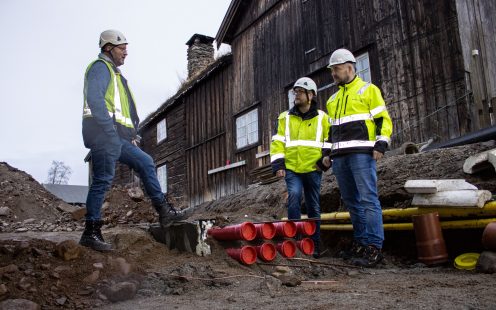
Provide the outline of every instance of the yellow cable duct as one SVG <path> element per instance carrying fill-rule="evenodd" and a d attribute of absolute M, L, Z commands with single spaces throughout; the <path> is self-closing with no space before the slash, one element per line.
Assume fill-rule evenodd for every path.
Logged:
<path fill-rule="evenodd" d="M 385 220 L 396 220 L 409 218 L 414 215 L 426 214 L 427 213 L 437 212 L 441 218 L 446 218 L 486 216 L 496 216 L 496 201 L 492 201 L 485 204 L 483 208 L 460 208 L 438 207 L 428 207 L 397 209 L 388 209 L 382 210 L 383 218 Z M 326 221 L 350 221 L 350 217 L 349 212 L 335 212 L 331 213 L 325 213 L 321 214 L 321 220 Z M 302 216 L 302 219 L 307 218 L 306 216 Z M 285 221 L 287 218 L 283 218 Z"/>
<path fill-rule="evenodd" d="M 469 220 L 447 221 L 441 221 L 440 224 L 442 229 L 459 229 L 482 228 L 492 222 L 496 222 L 496 218 L 491 218 L 487 219 L 475 219 Z M 413 230 L 413 223 L 383 223 L 384 230 Z M 353 228 L 351 224 L 321 224 L 321 230 L 351 231 Z"/>

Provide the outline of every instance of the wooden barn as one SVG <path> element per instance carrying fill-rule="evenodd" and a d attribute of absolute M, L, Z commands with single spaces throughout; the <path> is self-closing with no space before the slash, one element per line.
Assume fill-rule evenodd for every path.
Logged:
<path fill-rule="evenodd" d="M 144 149 L 155 159 L 163 190 L 180 205 L 192 206 L 236 192 L 254 182 L 250 172 L 270 163 L 268 152 L 277 116 L 292 105 L 291 86 L 300 76 L 312 77 L 319 87 L 318 100 L 323 110 L 327 99 L 337 90 L 327 66 L 330 55 L 337 48 L 345 47 L 356 55 L 358 75 L 381 88 L 394 124 L 392 148 L 409 141 L 419 143 L 432 138 L 438 141 L 445 141 L 495 124 L 492 106 L 496 105 L 496 20 L 496 2 L 484 0 L 446 0 L 438 1 L 416 0 L 233 0 L 215 38 L 217 44 L 231 44 L 232 54 L 213 60 L 213 38 L 195 34 L 188 42 L 189 78 L 184 86 L 141 124 Z M 121 171 L 121 180 L 130 175 Z"/>

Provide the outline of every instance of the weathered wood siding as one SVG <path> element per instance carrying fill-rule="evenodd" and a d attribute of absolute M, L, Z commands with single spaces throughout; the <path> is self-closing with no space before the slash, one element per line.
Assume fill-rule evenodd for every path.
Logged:
<path fill-rule="evenodd" d="M 145 148 L 159 164 L 165 161 L 168 165 L 169 192 L 188 205 L 195 205 L 239 191 L 251 182 L 249 172 L 253 169 L 269 163 L 269 157 L 260 154 L 268 151 L 278 114 L 288 109 L 288 92 L 296 79 L 305 76 L 313 77 L 320 89 L 317 100 L 324 111 L 327 99 L 337 90 L 327 66 L 329 57 L 336 48 L 346 47 L 357 55 L 368 52 L 372 80 L 383 92 L 394 127 L 392 146 L 397 147 L 407 141 L 422 142 L 432 138 L 444 140 L 490 125 L 490 103 L 496 92 L 494 21 L 496 6 L 493 1 L 473 0 L 261 0 L 242 2 L 226 35 L 232 47 L 232 61 L 216 70 L 180 96 L 171 109 L 166 109 L 164 115 L 167 119 L 168 137 L 164 143 L 156 145 L 156 123 L 148 126 L 145 133 Z M 260 143 L 239 151 L 236 148 L 236 117 L 256 106 L 259 110 Z M 483 56 L 481 62 L 474 66 L 470 53 L 473 48 L 465 46 L 468 41 L 477 46 Z M 245 165 L 209 174 L 210 170 L 245 160 Z"/>
<path fill-rule="evenodd" d="M 184 120 L 185 116 L 185 108 L 183 104 L 173 105 L 165 114 L 149 125 L 143 133 L 143 150 L 152 156 L 157 167 L 166 164 L 167 166 L 167 192 L 170 199 L 178 205 L 183 205 L 187 204 L 186 176 L 186 164 L 184 157 L 186 144 Z M 157 123 L 165 117 L 166 119 L 167 133 L 167 137 L 157 144 Z"/>
<path fill-rule="evenodd" d="M 372 81 L 381 88 L 394 124 L 393 148 L 407 141 L 422 142 L 432 137 L 444 140 L 478 129 L 473 118 L 472 100 L 466 82 L 458 25 L 455 0 L 433 1 L 407 0 L 403 1 L 391 0 L 304 0 L 271 2 L 268 6 L 265 1 L 252 1 L 247 10 L 251 14 L 246 14 L 235 32 L 240 34 L 232 41 L 234 60 L 233 64 L 235 89 L 242 90 L 239 94 L 234 93 L 233 104 L 248 104 L 252 101 L 261 100 L 263 107 L 262 126 L 266 127 L 263 137 L 263 149 L 268 149 L 276 115 L 288 108 L 287 91 L 291 84 L 299 77 L 307 75 L 315 79 L 320 87 L 332 83 L 332 77 L 325 67 L 332 52 L 337 48 L 345 47 L 357 54 L 368 52 L 371 67 Z M 338 88 L 332 87 L 322 91 L 318 97 L 323 109 L 327 98 Z M 271 9 L 267 12 L 260 12 L 260 7 Z M 241 25 L 251 25 L 248 29 Z"/>
<path fill-rule="evenodd" d="M 465 66 L 467 84 L 472 86 L 474 97 L 475 109 L 471 112 L 476 126 L 483 128 L 495 123 L 494 112 L 493 114 L 491 107 L 496 107 L 496 1 L 480 0 L 456 0 L 457 17 L 459 22 L 460 40 L 462 44 L 463 58 Z"/>
<path fill-rule="evenodd" d="M 245 159 L 240 153 L 236 153 L 235 149 L 234 124 L 232 95 L 237 90 L 233 85 L 233 80 L 231 66 L 219 69 L 208 80 L 197 85 L 194 90 L 186 95 L 183 99 L 186 115 L 185 119 L 187 147 L 185 153 L 189 202 L 192 206 L 230 194 L 234 193 L 245 187 L 248 183 L 248 176 L 245 165 L 211 174 L 207 171 Z"/>

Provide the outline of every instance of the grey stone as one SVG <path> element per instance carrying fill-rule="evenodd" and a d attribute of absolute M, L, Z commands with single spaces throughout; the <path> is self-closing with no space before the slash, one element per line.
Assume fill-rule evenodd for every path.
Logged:
<path fill-rule="evenodd" d="M 137 287 L 135 283 L 129 282 L 121 282 L 113 285 L 104 292 L 105 295 L 110 301 L 115 302 L 122 301 L 134 298 L 134 295 L 135 297 L 137 291 Z"/>
<path fill-rule="evenodd" d="M 485 252 L 482 252 L 478 260 L 476 267 L 477 272 L 487 273 L 491 274 L 496 272 L 496 252 L 487 251 L 483 251 Z"/>
<path fill-rule="evenodd" d="M 41 309 L 40 305 L 29 300 L 23 299 L 9 299 L 0 303 L 0 309 L 19 310 L 39 310 Z"/>
<path fill-rule="evenodd" d="M 278 278 L 282 283 L 284 285 L 290 287 L 295 287 L 301 284 L 301 279 L 300 279 L 296 276 L 295 276 L 283 274 L 278 277 Z"/>
<path fill-rule="evenodd" d="M 11 209 L 7 207 L 0 207 L 0 216 L 7 216 L 11 213 Z"/>

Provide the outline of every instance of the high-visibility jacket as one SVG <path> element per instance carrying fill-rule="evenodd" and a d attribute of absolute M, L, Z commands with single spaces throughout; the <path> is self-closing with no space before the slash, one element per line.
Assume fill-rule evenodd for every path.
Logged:
<path fill-rule="evenodd" d="M 130 106 L 128 95 L 122 81 L 121 75 L 119 72 L 115 72 L 111 64 L 103 59 L 99 59 L 92 62 L 87 68 L 85 75 L 84 97 L 83 118 L 92 117 L 92 113 L 87 101 L 87 75 L 89 70 L 95 62 L 100 61 L 104 62 L 108 67 L 110 74 L 110 81 L 105 94 L 105 103 L 110 117 L 115 119 L 115 122 L 123 126 L 130 128 L 134 128 L 134 125 L 131 116 L 129 104 Z M 133 96 L 131 92 L 129 96 Z M 134 102 L 134 97 L 132 101 Z"/>
<path fill-rule="evenodd" d="M 84 87 L 83 119 L 82 126 L 83 140 L 86 147 L 91 148 L 93 144 L 97 141 L 105 143 L 113 139 L 122 138 L 129 141 L 136 138 L 139 122 L 135 102 L 126 80 L 105 54 L 100 54 L 98 59 L 90 64 L 85 72 Z M 101 136 L 103 132 L 106 136 Z"/>
<path fill-rule="evenodd" d="M 392 124 L 391 119 L 387 111 L 384 100 L 378 87 L 370 83 L 365 82 L 356 75 L 354 80 L 347 84 L 339 86 L 339 90 L 328 99 L 327 104 L 327 109 L 330 119 L 330 128 L 329 138 L 332 145 L 331 156 L 342 154 L 358 152 L 370 153 L 374 150 L 384 153 L 390 140 L 392 129 Z"/>
<path fill-rule="evenodd" d="M 321 161 L 323 148 L 330 148 L 330 144 L 327 143 L 329 128 L 328 114 L 316 108 L 317 103 L 314 101 L 309 112 L 303 115 L 299 111 L 296 107 L 282 113 L 278 118 L 278 126 L 277 133 L 272 138 L 272 142 L 270 148 L 270 154 L 273 172 L 284 168 L 297 173 L 308 173 L 316 170 L 315 165 Z"/>

